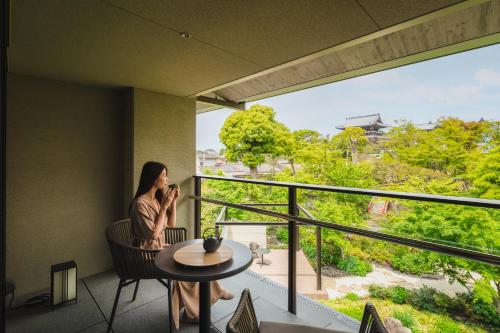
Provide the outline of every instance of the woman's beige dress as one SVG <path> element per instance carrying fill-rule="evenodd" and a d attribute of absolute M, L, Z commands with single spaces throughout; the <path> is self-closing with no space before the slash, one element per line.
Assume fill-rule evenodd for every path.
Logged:
<path fill-rule="evenodd" d="M 160 203 L 156 200 L 152 201 L 143 194 L 133 202 L 130 213 L 132 238 L 135 246 L 147 249 L 161 249 L 170 244 L 165 244 L 165 236 L 163 231 L 157 239 L 153 238 L 153 234 L 155 229 L 155 222 L 160 210 Z M 196 282 L 189 282 L 173 281 L 173 295 L 172 300 L 173 306 L 172 311 L 175 327 L 179 330 L 179 310 L 184 306 L 186 314 L 189 318 L 199 318 L 199 284 Z M 228 293 L 217 281 L 211 282 L 211 303 L 212 305 L 225 294 Z"/>

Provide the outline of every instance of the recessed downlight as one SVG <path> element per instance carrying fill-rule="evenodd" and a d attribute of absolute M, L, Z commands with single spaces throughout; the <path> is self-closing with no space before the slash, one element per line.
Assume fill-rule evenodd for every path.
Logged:
<path fill-rule="evenodd" d="M 190 33 L 186 32 L 180 32 L 179 35 L 183 38 L 189 38 L 191 37 Z"/>

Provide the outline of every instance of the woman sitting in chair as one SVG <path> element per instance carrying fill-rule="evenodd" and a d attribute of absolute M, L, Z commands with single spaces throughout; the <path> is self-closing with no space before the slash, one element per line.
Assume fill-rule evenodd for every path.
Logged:
<path fill-rule="evenodd" d="M 170 245 L 165 243 L 164 229 L 168 227 L 175 227 L 176 221 L 176 204 L 180 194 L 180 188 L 168 188 L 168 169 L 164 164 L 157 162 L 146 162 L 143 167 L 137 191 L 129 207 L 133 245 L 144 249 L 161 249 Z M 195 320 L 199 318 L 198 298 L 199 292 L 199 284 L 195 282 L 187 282 L 173 281 L 173 307 L 172 312 L 176 328 L 179 329 L 179 310 L 184 306 L 186 319 Z M 211 303 L 213 304 L 219 299 L 229 300 L 233 298 L 232 294 L 221 286 L 219 282 L 215 281 L 211 285 Z"/>

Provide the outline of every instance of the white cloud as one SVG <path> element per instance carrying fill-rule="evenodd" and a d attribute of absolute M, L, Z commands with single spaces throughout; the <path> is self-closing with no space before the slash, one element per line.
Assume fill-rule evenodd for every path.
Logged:
<path fill-rule="evenodd" d="M 492 69 L 480 69 L 475 72 L 474 76 L 476 80 L 477 81 L 481 84 L 486 85 L 500 85 L 500 72 L 496 71 Z"/>

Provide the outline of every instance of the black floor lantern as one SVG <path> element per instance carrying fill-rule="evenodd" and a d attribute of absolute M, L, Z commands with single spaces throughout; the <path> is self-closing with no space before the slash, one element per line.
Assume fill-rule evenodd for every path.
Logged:
<path fill-rule="evenodd" d="M 51 266 L 51 304 L 53 310 L 56 306 L 73 301 L 77 302 L 77 267 L 74 261 L 65 262 Z"/>

